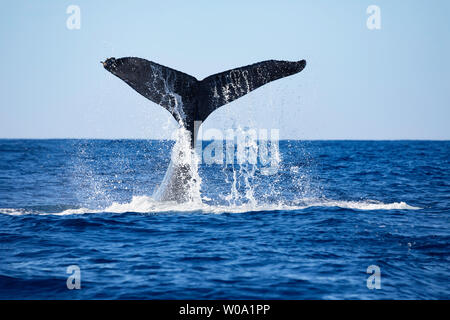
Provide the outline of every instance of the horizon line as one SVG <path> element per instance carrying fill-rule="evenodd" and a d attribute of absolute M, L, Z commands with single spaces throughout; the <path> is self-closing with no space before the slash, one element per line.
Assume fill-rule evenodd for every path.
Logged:
<path fill-rule="evenodd" d="M 333 138 L 323 139 L 307 138 L 303 139 L 295 138 L 288 138 L 286 139 L 277 139 L 280 141 L 440 141 L 444 142 L 446 141 L 450 141 L 450 139 L 446 139 L 436 138 L 432 139 L 424 138 L 399 138 L 377 139 L 367 139 L 345 138 Z M 169 138 L 165 139 L 151 138 L 66 138 L 15 138 L 6 138 L 0 137 L 0 140 L 100 140 L 141 140 L 164 141 L 175 141 L 175 139 Z M 216 139 L 197 139 L 197 141 L 213 141 Z M 272 140 L 270 139 L 256 139 L 257 141 L 264 140 Z M 227 141 L 232 139 L 221 139 Z"/>

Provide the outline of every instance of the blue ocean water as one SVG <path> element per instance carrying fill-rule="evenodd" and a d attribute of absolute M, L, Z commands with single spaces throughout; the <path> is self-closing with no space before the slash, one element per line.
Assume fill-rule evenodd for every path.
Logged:
<path fill-rule="evenodd" d="M 178 205 L 154 202 L 150 196 L 162 179 L 169 164 L 172 141 L 108 140 L 0 140 L 0 299 L 415 299 L 449 299 L 450 185 L 450 142 L 404 141 L 280 141 L 279 155 L 281 160 L 274 174 L 264 173 L 260 166 L 200 164 L 202 202 Z M 68 290 L 66 283 L 67 268 L 72 265 L 80 267 L 81 289 Z M 367 268 L 372 265 L 379 267 L 381 289 L 369 289 Z"/>

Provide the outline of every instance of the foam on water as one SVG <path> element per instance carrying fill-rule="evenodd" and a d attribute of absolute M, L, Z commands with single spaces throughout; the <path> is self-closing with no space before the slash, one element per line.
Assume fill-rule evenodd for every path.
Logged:
<path fill-rule="evenodd" d="M 194 203 L 159 202 L 148 196 L 134 196 L 130 202 L 120 203 L 115 201 L 109 206 L 102 209 L 78 208 L 70 209 L 55 213 L 38 212 L 22 209 L 4 208 L 0 208 L 0 214 L 15 215 L 33 214 L 50 215 L 69 215 L 93 213 L 149 213 L 172 212 L 196 212 L 220 214 L 221 213 L 239 213 L 268 211 L 287 211 L 302 210 L 314 207 L 336 207 L 345 209 L 369 211 L 384 210 L 419 210 L 423 208 L 411 206 L 404 202 L 384 203 L 377 201 L 370 200 L 362 201 L 339 201 L 333 200 L 311 201 L 295 204 L 256 204 L 248 203 L 240 205 L 232 205 L 228 206 L 222 205 L 210 205 L 201 202 Z"/>

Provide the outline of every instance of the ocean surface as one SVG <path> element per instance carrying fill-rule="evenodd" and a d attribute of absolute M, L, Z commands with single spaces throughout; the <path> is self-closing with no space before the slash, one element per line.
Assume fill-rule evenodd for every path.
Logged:
<path fill-rule="evenodd" d="M 275 166 L 267 172 L 263 163 L 199 164 L 201 200 L 183 204 L 156 202 L 151 196 L 162 180 L 170 161 L 173 141 L 121 140 L 0 140 L 0 299 L 450 299 L 450 141 L 280 141 Z M 67 289 L 78 282 L 81 289 Z"/>

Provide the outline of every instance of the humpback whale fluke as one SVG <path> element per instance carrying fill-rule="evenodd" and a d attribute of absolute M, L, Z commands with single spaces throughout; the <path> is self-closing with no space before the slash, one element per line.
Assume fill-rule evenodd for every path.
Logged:
<path fill-rule="evenodd" d="M 167 109 L 179 123 L 190 132 L 192 148 L 194 144 L 194 121 L 203 121 L 216 109 L 239 98 L 252 91 L 272 81 L 295 74 L 303 70 L 306 65 L 306 60 L 295 61 L 297 62 L 270 60 L 261 62 L 246 66 L 233 69 L 209 76 L 201 81 L 187 74 L 141 58 L 133 57 L 118 58 L 110 58 L 102 63 L 105 69 L 121 79 L 143 96 Z"/>
<path fill-rule="evenodd" d="M 197 164 L 193 148 L 195 143 L 194 126 L 194 121 L 203 121 L 216 109 L 243 96 L 248 93 L 272 81 L 295 74 L 303 70 L 306 64 L 305 60 L 294 62 L 270 60 L 261 62 L 212 75 L 200 81 L 189 75 L 144 59 L 133 57 L 127 57 L 118 59 L 110 58 L 101 63 L 107 70 L 124 81 L 140 94 L 165 108 L 171 113 L 181 126 L 181 135 L 177 140 L 172 153 L 172 159 L 163 181 L 154 194 L 154 199 L 162 201 L 195 202 L 200 198 L 200 178 L 196 169 Z"/>

